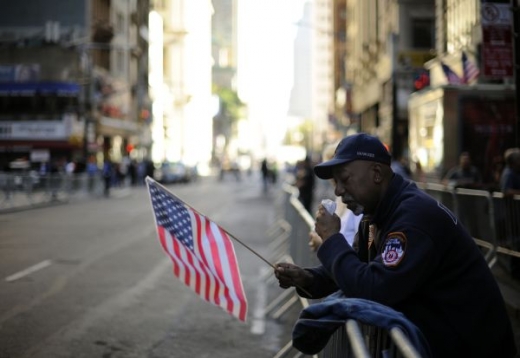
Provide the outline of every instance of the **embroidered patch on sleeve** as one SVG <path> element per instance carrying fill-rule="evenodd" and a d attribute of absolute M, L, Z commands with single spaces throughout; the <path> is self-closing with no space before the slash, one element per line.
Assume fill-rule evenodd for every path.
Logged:
<path fill-rule="evenodd" d="M 406 248 L 406 236 L 401 232 L 394 232 L 389 234 L 385 240 L 383 245 L 382 260 L 385 266 L 391 267 L 395 267 L 399 265 L 403 258 L 405 254 Z"/>

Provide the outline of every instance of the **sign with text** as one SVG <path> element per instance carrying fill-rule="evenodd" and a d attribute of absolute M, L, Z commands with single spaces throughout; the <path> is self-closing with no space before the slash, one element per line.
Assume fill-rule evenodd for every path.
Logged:
<path fill-rule="evenodd" d="M 509 77 L 513 77 L 514 72 L 513 53 L 513 42 L 511 26 L 512 20 L 510 8 L 510 4 L 485 1 L 481 1 L 481 8 L 482 40 L 482 76 L 494 79 L 501 79 Z"/>
<path fill-rule="evenodd" d="M 67 140 L 70 132 L 67 132 L 66 124 L 62 121 L 2 121 L 0 124 L 0 139 L 7 140 Z"/>

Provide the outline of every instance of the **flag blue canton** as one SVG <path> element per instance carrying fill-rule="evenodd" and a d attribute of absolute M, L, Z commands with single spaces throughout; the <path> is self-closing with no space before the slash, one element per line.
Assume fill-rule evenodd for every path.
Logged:
<path fill-rule="evenodd" d="M 156 218 L 157 224 L 163 227 L 170 232 L 171 235 L 176 237 L 185 246 L 193 251 L 194 249 L 193 237 L 191 227 L 191 220 L 188 211 L 182 203 L 174 198 L 166 194 L 154 185 L 150 185 L 152 204 Z"/>

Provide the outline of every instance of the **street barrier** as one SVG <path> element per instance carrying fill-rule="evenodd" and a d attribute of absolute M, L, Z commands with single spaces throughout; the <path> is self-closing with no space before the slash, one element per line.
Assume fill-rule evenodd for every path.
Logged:
<path fill-rule="evenodd" d="M 463 224 L 479 246 L 485 250 L 484 256 L 490 268 L 497 262 L 497 254 L 520 258 L 520 194 L 512 197 L 504 197 L 503 193 L 460 188 L 450 189 L 443 185 L 432 183 L 418 183 L 418 186 L 431 196 L 452 210 Z"/>
<path fill-rule="evenodd" d="M 43 175 L 39 175 L 35 173 L 22 173 L 0 172 L 0 212 L 26 208 L 35 207 L 57 203 L 65 203 L 71 200 L 89 197 L 100 197 L 104 195 L 103 189 L 104 185 L 103 178 L 99 175 L 89 175 L 86 173 L 72 174 L 60 173 L 54 173 Z M 112 185 L 112 190 L 116 190 L 124 187 L 128 184 L 114 182 Z"/>

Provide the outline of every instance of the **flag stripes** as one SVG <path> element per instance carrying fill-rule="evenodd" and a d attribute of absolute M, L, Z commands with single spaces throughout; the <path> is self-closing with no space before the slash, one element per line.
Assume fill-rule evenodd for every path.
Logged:
<path fill-rule="evenodd" d="M 449 66 L 442 62 L 441 61 L 441 65 L 447 80 L 449 84 L 454 84 L 459 85 L 457 84 L 462 84 L 462 80 Z"/>
<path fill-rule="evenodd" d="M 476 65 L 471 61 L 470 61 L 465 52 L 462 52 L 462 57 L 463 75 L 463 79 L 464 83 L 468 84 L 472 82 L 477 79 L 480 73 L 480 71 Z"/>
<path fill-rule="evenodd" d="M 147 178 L 147 183 L 156 220 L 158 236 L 163 249 L 172 260 L 174 275 L 203 299 L 225 310 L 242 321 L 246 321 L 247 311 L 247 303 L 240 275 L 233 245 L 229 236 L 222 228 L 181 201 L 152 179 Z"/>

